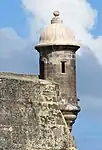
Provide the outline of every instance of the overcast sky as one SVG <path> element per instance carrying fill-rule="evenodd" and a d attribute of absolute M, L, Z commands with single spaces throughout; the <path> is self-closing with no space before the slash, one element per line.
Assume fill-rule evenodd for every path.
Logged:
<path fill-rule="evenodd" d="M 80 103 L 82 110 L 80 113 L 75 125 L 74 126 L 73 133 L 76 138 L 76 142 L 79 150 L 102 150 L 102 89 L 102 1 L 94 0 L 42 0 L 8 0 L 10 1 L 5 0 L 1 0 L 0 3 L 0 71 L 33 74 L 38 74 L 39 72 L 38 58 L 39 56 L 35 49 L 32 47 L 38 42 L 41 29 L 51 21 L 52 15 L 53 10 L 58 9 L 61 14 L 61 19 L 63 19 L 65 25 L 69 26 L 74 32 L 77 40 L 81 43 L 81 47 L 77 54 L 77 92 L 80 99 Z"/>

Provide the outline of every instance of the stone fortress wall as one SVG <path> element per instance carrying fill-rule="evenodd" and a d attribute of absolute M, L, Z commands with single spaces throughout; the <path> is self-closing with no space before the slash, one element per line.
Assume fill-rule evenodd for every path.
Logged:
<path fill-rule="evenodd" d="M 49 81 L 37 79 L 37 76 L 23 75 L 14 74 L 10 73 L 0 73 L 0 150 L 76 150 L 73 138 L 71 134 L 63 116 L 58 106 L 58 93 L 57 93 L 59 86 Z"/>

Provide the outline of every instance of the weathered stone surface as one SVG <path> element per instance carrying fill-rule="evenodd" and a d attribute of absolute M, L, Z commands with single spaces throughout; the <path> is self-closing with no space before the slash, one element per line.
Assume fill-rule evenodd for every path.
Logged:
<path fill-rule="evenodd" d="M 15 74 L 11 75 L 10 73 L 4 74 L 6 73 L 0 73 L 0 150 L 70 150 L 75 149 L 73 139 L 69 131 L 69 129 L 61 112 L 59 109 L 57 99 L 58 101 L 57 92 L 55 91 L 59 91 L 58 86 L 48 81 L 42 80 L 29 76 L 24 76 Z"/>

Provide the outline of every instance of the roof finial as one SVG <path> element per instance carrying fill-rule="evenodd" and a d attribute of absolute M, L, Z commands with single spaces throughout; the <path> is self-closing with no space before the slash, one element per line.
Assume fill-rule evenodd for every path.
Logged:
<path fill-rule="evenodd" d="M 60 12 L 56 10 L 56 11 L 53 12 L 53 15 L 56 17 L 60 15 Z"/>
<path fill-rule="evenodd" d="M 59 16 L 60 14 L 61 13 L 57 10 L 56 9 L 53 13 L 54 16 L 51 21 L 51 24 L 58 23 L 62 23 L 62 21 L 61 21 Z"/>

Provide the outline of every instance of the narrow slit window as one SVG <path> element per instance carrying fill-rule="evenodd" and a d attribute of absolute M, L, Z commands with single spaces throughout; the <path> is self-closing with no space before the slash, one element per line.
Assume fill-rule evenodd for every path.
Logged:
<path fill-rule="evenodd" d="M 65 62 L 61 62 L 62 72 L 63 73 L 65 73 L 66 69 L 65 71 Z"/>
<path fill-rule="evenodd" d="M 40 79 L 44 79 L 44 61 L 40 61 Z"/>

